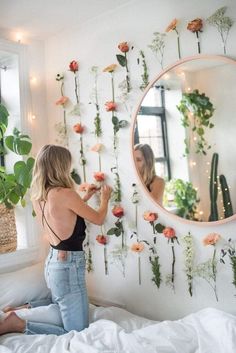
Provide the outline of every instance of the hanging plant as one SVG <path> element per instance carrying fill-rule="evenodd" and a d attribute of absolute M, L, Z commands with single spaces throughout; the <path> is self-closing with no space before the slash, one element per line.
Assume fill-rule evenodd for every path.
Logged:
<path fill-rule="evenodd" d="M 152 275 L 153 273 L 152 281 L 157 287 L 158 288 L 159 288 L 162 281 L 162 277 L 161 275 L 159 257 L 157 254 L 156 247 L 152 244 L 145 240 L 140 240 L 140 243 L 144 243 L 148 245 L 148 248 L 150 253 L 149 257 L 149 261 L 151 265 Z"/>
<path fill-rule="evenodd" d="M 180 38 L 179 33 L 177 29 L 178 20 L 175 18 L 168 26 L 165 31 L 166 32 L 175 31 L 177 36 L 177 40 L 178 54 L 179 59 L 181 59 L 180 44 Z"/>
<path fill-rule="evenodd" d="M 116 56 L 118 61 L 121 66 L 126 68 L 126 85 L 127 93 L 129 93 L 131 89 L 129 73 L 128 63 L 127 54 L 129 51 L 129 46 L 127 42 L 123 42 L 119 44 L 118 47 L 120 50 L 124 55 L 118 54 Z M 132 48 L 133 50 L 133 47 Z"/>
<path fill-rule="evenodd" d="M 151 226 L 153 231 L 153 238 L 154 244 L 156 244 L 156 240 L 158 232 L 160 235 L 163 231 L 165 227 L 160 223 L 155 224 L 155 222 L 158 218 L 158 214 L 153 212 L 147 211 L 148 212 L 144 212 L 143 217 L 144 220 L 150 223 Z"/>
<path fill-rule="evenodd" d="M 190 93 L 184 93 L 180 102 L 177 108 L 182 114 L 182 118 L 181 120 L 183 127 L 190 129 L 193 135 L 192 138 L 193 142 L 196 146 L 195 148 L 195 152 L 201 154 L 206 155 L 208 150 L 211 148 L 204 136 L 206 128 L 213 128 L 214 124 L 210 121 L 215 109 L 209 98 L 204 93 L 200 93 L 197 89 Z M 185 152 L 186 155 L 190 153 L 190 143 L 186 138 L 185 143 L 186 147 Z"/>
<path fill-rule="evenodd" d="M 190 31 L 196 35 L 198 51 L 198 54 L 202 53 L 201 52 L 200 43 L 199 32 L 202 32 L 203 23 L 202 20 L 203 19 L 197 18 L 188 23 L 187 28 Z"/>
<path fill-rule="evenodd" d="M 228 16 L 224 16 L 227 9 L 227 7 L 225 6 L 220 8 L 215 12 L 206 20 L 208 24 L 212 25 L 212 26 L 216 27 L 216 28 L 220 34 L 223 46 L 223 51 L 225 55 L 226 53 L 226 47 L 229 31 L 233 25 L 234 21 L 229 17 Z"/>
<path fill-rule="evenodd" d="M 149 78 L 148 69 L 147 67 L 145 55 L 143 50 L 140 50 L 139 55 L 140 53 L 141 61 L 142 61 L 143 73 L 141 75 L 142 81 L 142 85 L 141 83 L 140 88 L 142 91 L 148 86 L 149 82 Z M 140 62 L 140 59 L 138 57 L 137 61 L 139 65 Z"/>
<path fill-rule="evenodd" d="M 162 69 L 163 69 L 163 60 L 165 45 L 165 39 L 166 35 L 165 33 L 155 32 L 152 34 L 154 35 L 154 39 L 153 39 L 151 44 L 147 46 L 152 50 L 152 51 L 160 64 Z"/>

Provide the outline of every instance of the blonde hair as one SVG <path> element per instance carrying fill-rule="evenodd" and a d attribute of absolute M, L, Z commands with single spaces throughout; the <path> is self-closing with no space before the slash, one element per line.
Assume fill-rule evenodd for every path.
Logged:
<path fill-rule="evenodd" d="M 142 170 L 140 171 L 142 179 L 143 179 L 144 183 L 148 188 L 156 175 L 155 168 L 155 159 L 153 151 L 149 145 L 147 144 L 137 144 L 134 146 L 134 150 L 137 151 L 137 150 L 141 152 L 144 158 L 145 163 Z"/>
<path fill-rule="evenodd" d="M 31 186 L 31 199 L 36 200 L 46 200 L 47 192 L 52 188 L 58 187 L 69 188 L 74 188 L 74 182 L 70 175 L 70 171 L 72 159 L 71 154 L 69 150 L 63 147 L 54 145 L 44 145 L 40 150 L 37 155 L 34 166 L 33 170 L 33 174 Z"/>

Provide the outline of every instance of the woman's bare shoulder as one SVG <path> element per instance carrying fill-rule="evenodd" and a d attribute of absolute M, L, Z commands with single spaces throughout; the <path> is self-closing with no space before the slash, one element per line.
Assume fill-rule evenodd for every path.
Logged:
<path fill-rule="evenodd" d="M 159 185 L 160 186 L 165 185 L 165 180 L 162 178 L 158 176 L 155 176 L 153 180 L 151 185 L 156 186 L 154 185 Z"/>

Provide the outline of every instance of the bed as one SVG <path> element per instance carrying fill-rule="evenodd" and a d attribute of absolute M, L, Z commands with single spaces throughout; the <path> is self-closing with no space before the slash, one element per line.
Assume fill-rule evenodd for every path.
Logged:
<path fill-rule="evenodd" d="M 62 336 L 48 335 L 39 335 L 29 336 L 22 334 L 8 334 L 0 337 L 0 353 L 63 353 L 67 352 L 76 353 L 159 353 L 236 353 L 236 316 L 212 308 L 208 308 L 189 315 L 180 320 L 159 322 L 150 320 L 134 315 L 123 309 L 115 307 L 97 307 L 90 304 L 90 324 L 88 328 L 80 332 L 72 331 Z M 23 318 L 28 318 L 37 320 L 47 317 L 47 320 L 55 321 L 60 320 L 57 315 L 55 307 L 52 305 L 47 308 L 35 308 L 30 310 L 24 309 L 19 311 L 17 314 Z"/>
<path fill-rule="evenodd" d="M 89 310 L 90 318 L 90 326 L 81 332 L 72 331 L 62 336 L 48 335 L 39 335 L 29 336 L 22 334 L 9 334 L 0 336 L 0 353 L 102 353 L 220 353 L 236 353 L 236 316 L 213 308 L 207 308 L 191 314 L 179 320 L 157 322 L 135 315 L 124 309 L 115 306 L 105 307 L 100 307 L 90 304 Z M 21 270 L 0 275 L 0 309 L 7 305 L 18 305 L 31 300 L 44 298 L 49 294 L 43 276 L 43 262 Z M 17 314 L 22 318 L 35 321 L 60 324 L 60 316 L 57 305 L 52 304 L 46 307 L 38 307 L 31 309 L 18 310 Z"/>

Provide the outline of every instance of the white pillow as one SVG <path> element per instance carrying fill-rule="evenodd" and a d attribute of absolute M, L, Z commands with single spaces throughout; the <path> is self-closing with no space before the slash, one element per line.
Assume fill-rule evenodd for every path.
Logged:
<path fill-rule="evenodd" d="M 44 262 L 16 271 L 2 274 L 0 274 L 0 309 L 2 309 L 6 306 L 16 306 L 21 305 L 32 300 L 36 300 L 45 298 L 50 294 L 49 290 L 46 285 L 44 277 Z"/>

